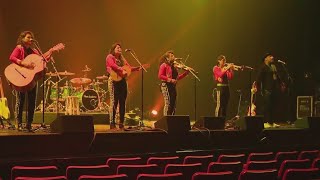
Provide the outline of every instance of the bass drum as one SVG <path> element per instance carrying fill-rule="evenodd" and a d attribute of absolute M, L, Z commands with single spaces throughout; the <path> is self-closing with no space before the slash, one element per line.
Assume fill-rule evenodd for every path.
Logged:
<path fill-rule="evenodd" d="M 78 96 L 80 104 L 81 105 L 87 110 L 92 110 L 90 111 L 97 109 L 100 102 L 99 101 L 99 96 L 97 92 L 94 90 L 90 89 L 76 95 L 77 96 Z"/>

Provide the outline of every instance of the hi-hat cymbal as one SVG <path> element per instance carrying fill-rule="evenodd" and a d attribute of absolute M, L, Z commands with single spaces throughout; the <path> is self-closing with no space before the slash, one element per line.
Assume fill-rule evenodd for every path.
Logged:
<path fill-rule="evenodd" d="M 93 81 L 91 79 L 87 78 L 74 78 L 69 81 L 74 85 L 82 85 L 89 84 Z"/>
<path fill-rule="evenodd" d="M 107 80 L 109 77 L 105 75 L 101 76 L 97 76 L 96 79 L 103 80 Z"/>
<path fill-rule="evenodd" d="M 49 72 L 45 74 L 48 76 L 58 76 L 58 74 L 57 73 Z"/>
<path fill-rule="evenodd" d="M 65 71 L 63 72 L 58 72 L 59 75 L 66 76 L 71 76 L 76 74 L 74 73 Z"/>

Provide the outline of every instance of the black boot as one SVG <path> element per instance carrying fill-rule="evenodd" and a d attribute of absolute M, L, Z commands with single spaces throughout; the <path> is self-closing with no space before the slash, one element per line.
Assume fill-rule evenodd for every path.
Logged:
<path fill-rule="evenodd" d="M 116 126 L 115 122 L 110 122 L 110 129 L 116 129 Z"/>
<path fill-rule="evenodd" d="M 34 130 L 32 128 L 31 123 L 27 123 L 26 128 L 27 132 L 34 133 Z"/>

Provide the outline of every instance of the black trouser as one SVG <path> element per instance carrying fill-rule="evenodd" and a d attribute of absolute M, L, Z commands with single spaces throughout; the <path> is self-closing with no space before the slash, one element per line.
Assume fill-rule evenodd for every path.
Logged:
<path fill-rule="evenodd" d="M 164 99 L 164 108 L 163 113 L 165 116 L 168 115 L 173 115 L 175 114 L 176 104 L 176 99 L 177 95 L 176 86 L 175 84 L 166 82 L 162 82 L 161 85 L 161 91 L 163 95 Z"/>
<path fill-rule="evenodd" d="M 273 116 L 274 116 L 273 112 L 273 108 L 275 100 L 275 96 L 274 92 L 273 92 L 269 90 L 263 90 L 262 97 L 263 105 L 263 109 L 264 121 L 267 123 L 274 123 L 274 121 Z"/>
<path fill-rule="evenodd" d="M 15 91 L 17 92 L 16 107 L 16 116 L 18 124 L 21 124 L 22 122 L 23 108 L 26 97 L 27 97 L 27 125 L 31 125 L 33 121 L 34 112 L 35 110 L 36 98 L 37 90 L 37 86 L 34 87 L 34 88 L 27 92 L 23 92 Z"/>
<path fill-rule="evenodd" d="M 117 81 L 112 81 L 112 89 L 109 89 L 110 93 L 110 106 L 112 110 L 111 110 L 112 112 L 110 114 L 110 124 L 115 124 L 115 119 L 116 111 L 119 103 L 119 108 L 120 124 L 123 124 L 124 122 L 125 111 L 125 107 L 127 95 L 127 83 L 125 79 L 120 80 L 122 81 L 115 82 Z"/>
<path fill-rule="evenodd" d="M 229 88 L 228 86 L 218 86 L 216 92 L 216 103 L 215 116 L 218 117 L 226 117 L 227 113 L 227 108 L 230 95 Z"/>

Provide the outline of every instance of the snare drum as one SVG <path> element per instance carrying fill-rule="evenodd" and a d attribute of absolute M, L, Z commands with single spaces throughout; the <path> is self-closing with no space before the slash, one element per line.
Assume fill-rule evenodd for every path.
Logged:
<path fill-rule="evenodd" d="M 80 104 L 81 105 L 87 110 L 93 110 L 97 109 L 98 106 L 100 102 L 99 100 L 99 96 L 97 92 L 94 90 L 90 89 L 83 92 L 77 92 L 73 95 L 78 97 Z"/>

